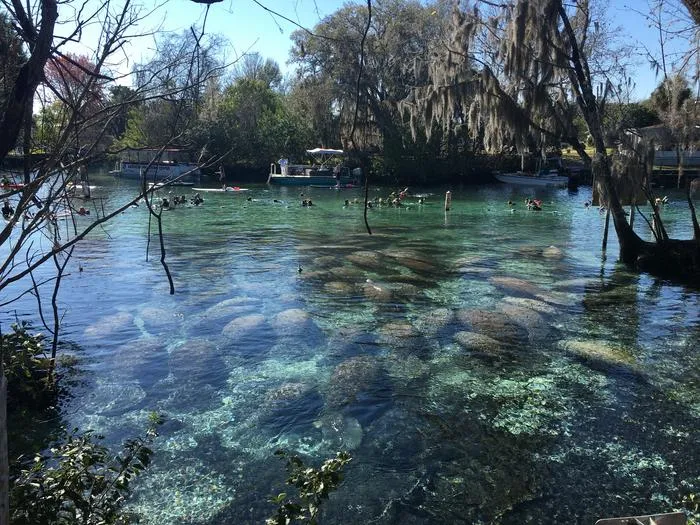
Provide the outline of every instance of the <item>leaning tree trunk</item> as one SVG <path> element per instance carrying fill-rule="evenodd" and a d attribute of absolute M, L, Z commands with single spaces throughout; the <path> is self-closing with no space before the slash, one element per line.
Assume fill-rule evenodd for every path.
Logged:
<path fill-rule="evenodd" d="M 592 79 L 587 62 L 578 45 L 575 33 L 561 0 L 557 6 L 568 39 L 571 46 L 571 66 L 569 73 L 572 84 L 577 93 L 577 101 L 595 145 L 596 153 L 593 160 L 593 175 L 603 193 L 603 199 L 611 213 L 620 247 L 620 258 L 624 263 L 642 271 L 695 285 L 700 287 L 700 239 L 678 240 L 662 238 L 652 243 L 641 239 L 634 231 L 627 221 L 625 213 L 613 183 L 610 161 L 606 151 L 597 101 L 593 91 Z"/>

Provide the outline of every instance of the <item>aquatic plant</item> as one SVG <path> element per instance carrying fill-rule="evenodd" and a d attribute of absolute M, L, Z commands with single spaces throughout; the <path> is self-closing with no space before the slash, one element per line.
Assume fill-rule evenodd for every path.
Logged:
<path fill-rule="evenodd" d="M 295 520 L 306 521 L 311 525 L 318 524 L 321 503 L 328 499 L 329 495 L 339 487 L 344 478 L 343 468 L 353 459 L 348 452 L 337 452 L 336 457 L 325 460 L 319 468 L 307 467 L 301 458 L 295 455 L 289 456 L 284 450 L 277 450 L 274 455 L 287 460 L 286 469 L 289 475 L 286 482 L 297 489 L 297 496 L 290 498 L 286 492 L 282 492 L 269 500 L 278 506 L 274 515 L 266 520 L 266 525 L 287 525 Z"/>

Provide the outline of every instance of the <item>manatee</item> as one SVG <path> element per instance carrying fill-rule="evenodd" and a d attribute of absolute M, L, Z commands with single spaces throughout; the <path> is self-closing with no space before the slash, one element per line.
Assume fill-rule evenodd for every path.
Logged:
<path fill-rule="evenodd" d="M 502 352 L 502 346 L 500 342 L 488 336 L 474 332 L 460 331 L 454 334 L 454 340 L 464 349 L 490 354 L 496 354 Z"/>
<path fill-rule="evenodd" d="M 466 326 L 471 328 L 471 331 L 486 335 L 503 343 L 511 345 L 520 345 L 526 343 L 529 337 L 527 330 L 507 317 L 505 314 L 501 313 L 482 310 L 471 310 L 461 310 L 457 312 L 457 318 Z"/>
<path fill-rule="evenodd" d="M 116 364 L 112 368 L 114 373 L 118 375 L 124 375 L 132 377 L 135 372 L 143 372 L 143 369 L 149 366 L 156 368 L 160 366 L 161 359 L 167 358 L 166 344 L 160 338 L 154 337 L 143 337 L 117 347 L 112 354 Z"/>
<path fill-rule="evenodd" d="M 248 313 L 255 309 L 258 303 L 258 300 L 245 296 L 240 296 L 222 301 L 210 307 L 202 313 L 202 317 L 214 320 L 216 320 L 238 316 L 242 313 Z"/>
<path fill-rule="evenodd" d="M 304 329 L 307 324 L 311 322 L 311 318 L 307 312 L 298 308 L 291 308 L 277 313 L 270 321 L 270 323 L 275 330 L 281 332 L 292 332 Z"/>
<path fill-rule="evenodd" d="M 546 258 L 555 259 L 559 259 L 563 258 L 564 254 L 560 248 L 554 246 L 550 246 L 542 250 L 542 256 Z"/>
<path fill-rule="evenodd" d="M 221 372 L 224 370 L 224 364 L 221 358 L 221 350 L 214 342 L 205 338 L 196 338 L 187 341 L 180 345 L 170 350 L 169 361 L 169 367 L 174 376 L 181 379 L 192 379 L 197 382 L 214 383 L 225 381 L 227 375 Z"/>
<path fill-rule="evenodd" d="M 350 284 L 342 281 L 331 281 L 324 284 L 324 290 L 330 294 L 339 295 L 345 295 L 343 296 L 353 295 L 354 291 L 354 287 Z"/>
<path fill-rule="evenodd" d="M 525 280 L 512 277 L 490 277 L 489 282 L 493 285 L 506 291 L 515 293 L 535 296 L 536 295 L 544 292 L 541 288 Z"/>
<path fill-rule="evenodd" d="M 392 301 L 393 297 L 391 290 L 387 287 L 376 283 L 368 279 L 366 282 L 361 284 L 360 286 L 363 293 L 368 299 L 379 302 L 388 302 Z"/>
<path fill-rule="evenodd" d="M 150 306 L 146 306 L 140 310 L 138 315 L 143 321 L 146 329 L 151 329 L 168 328 L 174 326 L 179 320 L 177 313 L 171 310 L 164 310 L 166 309 Z"/>
<path fill-rule="evenodd" d="M 134 319 L 133 315 L 127 312 L 118 312 L 118 313 L 102 317 L 96 322 L 85 329 L 83 334 L 87 337 L 105 337 L 137 329 L 134 324 Z"/>
<path fill-rule="evenodd" d="M 449 325 L 453 321 L 454 317 L 453 311 L 447 308 L 434 308 L 418 316 L 414 321 L 414 326 L 421 332 L 427 335 L 434 335 L 439 331 Z"/>
<path fill-rule="evenodd" d="M 222 335 L 232 339 L 238 338 L 244 335 L 247 335 L 256 330 L 260 329 L 265 322 L 265 317 L 260 314 L 251 314 L 235 318 L 225 325 L 222 331 Z"/>
<path fill-rule="evenodd" d="M 328 406 L 336 408 L 351 404 L 355 401 L 358 394 L 369 389 L 378 378 L 380 370 L 376 360 L 367 356 L 357 356 L 348 359 L 336 366 L 330 378 L 326 387 L 326 402 Z"/>
<path fill-rule="evenodd" d="M 338 259 L 332 255 L 324 255 L 326 256 L 321 256 L 314 258 L 311 262 L 312 265 L 317 268 L 326 268 L 332 266 L 337 263 Z"/>
<path fill-rule="evenodd" d="M 635 357 L 622 347 L 602 340 L 583 340 L 569 339 L 557 342 L 558 347 L 583 359 L 600 362 L 611 365 L 631 367 L 633 368 L 636 363 Z"/>
<path fill-rule="evenodd" d="M 530 341 L 539 340 L 544 339 L 550 330 L 549 326 L 541 315 L 536 311 L 526 307 L 513 304 L 503 303 L 498 305 L 498 310 L 506 314 L 511 319 L 518 324 L 524 327 L 528 331 Z"/>
<path fill-rule="evenodd" d="M 398 256 L 393 258 L 401 265 L 412 270 L 420 272 L 429 273 L 433 272 L 437 269 L 434 263 L 421 258 L 407 257 Z"/>
<path fill-rule="evenodd" d="M 328 274 L 329 274 L 336 278 L 351 281 L 356 281 L 361 279 L 365 276 L 365 272 L 355 267 L 347 265 L 349 266 L 338 266 L 327 269 Z"/>
<path fill-rule="evenodd" d="M 549 291 L 535 294 L 535 298 L 557 306 L 573 306 L 579 303 L 580 301 L 577 297 L 570 294 L 563 293 L 559 292 Z"/>
<path fill-rule="evenodd" d="M 369 251 L 356 251 L 346 256 L 346 259 L 355 265 L 363 268 L 374 269 L 384 269 L 385 265 L 383 258 L 379 252 Z"/>
<path fill-rule="evenodd" d="M 305 383 L 299 382 L 292 382 L 288 381 L 283 383 L 277 387 L 267 392 L 265 398 L 267 402 L 284 401 L 294 400 L 302 396 L 311 389 L 311 386 Z"/>
<path fill-rule="evenodd" d="M 546 302 L 535 299 L 509 296 L 502 299 L 506 303 L 531 309 L 544 314 L 555 315 L 558 311 L 558 310 Z"/>
<path fill-rule="evenodd" d="M 334 448 L 349 450 L 353 450 L 359 447 L 363 438 L 363 431 L 362 427 L 357 419 L 353 417 L 335 413 L 324 417 L 320 420 L 323 437 L 323 439 L 332 443 Z"/>

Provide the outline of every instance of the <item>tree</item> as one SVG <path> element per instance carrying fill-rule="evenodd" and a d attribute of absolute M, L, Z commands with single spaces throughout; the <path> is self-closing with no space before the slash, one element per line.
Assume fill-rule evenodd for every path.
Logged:
<path fill-rule="evenodd" d="M 356 108 L 359 114 L 357 134 L 354 145 L 366 148 L 380 148 L 388 141 L 401 142 L 401 120 L 394 108 L 395 103 L 405 97 L 412 82 L 412 73 L 415 62 L 426 60 L 444 22 L 443 12 L 437 4 L 422 5 L 419 1 L 402 2 L 394 0 L 375 3 L 368 32 L 364 41 L 366 58 L 361 77 L 358 59 L 369 12 L 365 6 L 347 5 L 317 25 L 311 32 L 297 31 L 292 35 L 293 44 L 292 61 L 297 64 L 297 80 L 293 90 L 322 89 L 323 104 L 312 109 L 323 113 L 311 115 L 318 122 L 330 114 L 338 117 L 340 135 L 334 138 L 335 142 L 323 145 L 348 144 Z"/>
<path fill-rule="evenodd" d="M 127 42 L 138 38 L 137 27 L 146 15 L 130 2 L 83 2 L 62 37 L 55 34 L 60 4 L 55 0 L 40 0 L 32 5 L 12 0 L 0 0 L 6 14 L 8 24 L 2 26 L 0 41 L 18 52 L 12 69 L 8 68 L 4 77 L 6 89 L 0 105 L 0 162 L 22 137 L 25 152 L 24 185 L 18 189 L 2 188 L 0 198 L 12 200 L 15 212 L 0 230 L 0 244 L 4 249 L 4 257 L 0 262 L 0 289 L 11 304 L 13 294 L 21 295 L 48 286 L 52 293 L 52 323 L 46 326 L 51 337 L 51 362 L 55 361 L 60 327 L 57 299 L 62 277 L 76 245 L 92 231 L 143 199 L 156 222 L 156 229 L 161 235 L 161 261 L 168 277 L 160 216 L 150 204 L 152 190 L 148 190 L 145 179 L 133 198 L 114 206 L 95 206 L 91 221 L 79 223 L 71 218 L 76 205 L 68 189 L 71 176 L 101 156 L 98 146 L 125 104 L 142 102 L 156 91 L 161 98 L 181 100 L 183 114 L 189 99 L 184 94 L 199 92 L 210 70 L 199 68 L 201 35 L 185 54 L 172 57 L 178 64 L 161 63 L 159 71 L 188 71 L 179 82 L 168 88 L 161 83 L 152 85 L 157 76 L 141 76 L 136 88 L 137 95 L 131 101 L 105 105 L 101 97 L 101 87 L 116 80 L 108 66 Z M 62 103 L 60 125 L 51 140 L 51 148 L 41 157 L 31 156 L 32 107 L 39 86 L 46 79 L 47 89 Z M 77 59 L 64 52 L 66 44 L 76 39 L 94 20 L 101 20 L 101 31 L 94 54 L 87 60 Z M 7 429 L 0 417 L 0 525 L 6 524 L 8 517 L 8 459 L 3 446 Z M 40 267 L 54 268 L 56 274 L 45 279 L 36 279 L 35 273 Z M 0 377 L 0 416 L 6 404 L 5 376 Z M 74 140 L 86 126 L 96 132 L 85 140 Z M 69 217 L 61 228 L 55 218 L 57 213 L 68 213 Z M 172 134 L 160 146 L 167 147 L 176 137 Z M 61 3 L 61 9 L 73 9 L 71 5 Z M 19 48 L 26 53 L 26 59 L 20 59 Z M 36 305 L 41 314 L 42 302 Z"/>
<path fill-rule="evenodd" d="M 128 116 L 129 106 L 135 106 L 134 102 L 138 103 L 139 99 L 135 90 L 127 86 L 121 85 L 116 85 L 109 88 L 110 97 L 108 103 L 118 109 L 113 119 L 110 132 L 113 138 L 119 139 L 126 131 Z"/>
<path fill-rule="evenodd" d="M 279 66 L 274 60 L 270 59 L 263 60 L 259 53 L 254 52 L 245 54 L 240 62 L 236 66 L 234 74 L 235 78 L 241 78 L 261 81 L 270 88 L 277 89 L 281 86 L 282 81 L 282 77 Z"/>
<path fill-rule="evenodd" d="M 700 233 L 692 201 L 688 197 L 695 234 L 692 240 L 670 240 L 661 227 L 654 243 L 645 241 L 630 227 L 620 201 L 619 187 L 614 180 L 611 160 L 606 149 L 602 118 L 607 92 L 614 87 L 610 81 L 602 91 L 596 89 L 596 78 L 587 46 L 591 32 L 597 31 L 588 2 L 566 5 L 560 0 L 543 0 L 536 2 L 518 0 L 511 6 L 497 6 L 487 20 L 478 12 L 455 11 L 450 44 L 431 67 L 429 84 L 424 86 L 408 107 L 413 115 L 421 116 L 429 123 L 450 113 L 456 100 L 465 100 L 470 93 L 475 97 L 468 112 L 472 131 L 483 125 L 486 147 L 497 152 L 508 140 L 514 140 L 522 149 L 529 134 L 538 133 L 542 138 L 567 137 L 569 99 L 575 103 L 583 118 L 594 145 L 592 167 L 595 179 L 611 212 L 619 241 L 622 261 L 638 269 L 688 282 L 700 283 Z M 483 60 L 477 43 L 484 32 L 501 36 L 501 46 L 496 54 L 499 70 Z M 636 159 L 637 164 L 643 162 L 646 154 L 642 152 Z M 582 145 L 572 138 L 572 145 L 579 151 Z M 654 219 L 661 225 L 659 214 L 654 210 Z M 582 158 L 588 157 L 585 151 L 580 151 Z"/>
<path fill-rule="evenodd" d="M 679 73 L 665 79 L 651 94 L 650 103 L 657 111 L 661 120 L 670 133 L 675 146 L 678 171 L 677 183 L 679 188 L 683 180 L 684 168 L 684 152 L 691 148 L 699 136 L 696 126 L 698 119 L 697 101 L 692 97 L 692 92 L 685 77 Z"/>

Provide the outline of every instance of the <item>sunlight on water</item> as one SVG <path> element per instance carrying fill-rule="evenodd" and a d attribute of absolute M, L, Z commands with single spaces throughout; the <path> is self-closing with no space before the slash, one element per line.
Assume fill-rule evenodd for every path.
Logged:
<path fill-rule="evenodd" d="M 66 408 L 67 424 L 102 432 L 111 444 L 141 432 L 152 409 L 168 418 L 156 443 L 154 463 L 137 481 L 130 509 L 142 514 L 141 523 L 261 523 L 273 510 L 266 498 L 284 489 L 284 467 L 272 454 L 280 447 L 320 460 L 344 448 L 354 455 L 344 484 L 324 510 L 329 523 L 592 522 L 599 517 L 668 511 L 678 507 L 683 494 L 698 490 L 700 399 L 700 293 L 631 273 L 616 263 L 614 233 L 605 259 L 600 254 L 603 216 L 583 206 L 589 191 L 537 190 L 544 211 L 532 213 L 523 206 L 528 190 L 495 186 L 454 188 L 452 211 L 442 210 L 443 189 L 434 188 L 425 206 L 410 198 L 406 207 L 369 209 L 372 236 L 365 231 L 360 204 L 342 205 L 362 196 L 358 190 L 253 187 L 245 194 L 206 193 L 203 206 L 177 209 L 164 214 L 165 245 L 177 292 L 170 297 L 154 239 L 146 262 L 147 215 L 142 207 L 131 210 L 81 244 L 72 263 L 85 268 L 66 277 L 61 293 L 66 337 L 79 344 L 84 383 Z M 673 195 L 664 213 L 673 236 L 691 236 L 682 195 Z M 116 203 L 134 188 L 104 177 L 97 190 Z M 300 190 L 315 203 L 311 208 L 300 207 Z M 372 189 L 371 198 L 389 193 Z"/>

